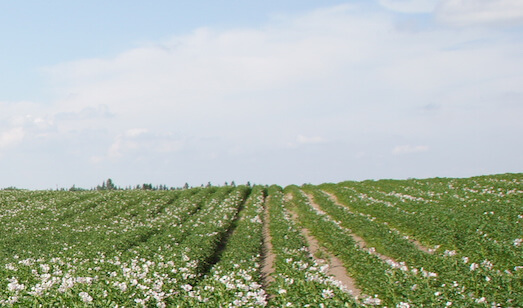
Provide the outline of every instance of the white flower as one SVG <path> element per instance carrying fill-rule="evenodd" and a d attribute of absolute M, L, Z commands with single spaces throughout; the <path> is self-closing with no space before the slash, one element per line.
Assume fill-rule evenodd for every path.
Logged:
<path fill-rule="evenodd" d="M 81 298 L 83 302 L 88 303 L 92 302 L 93 300 L 93 298 L 86 292 L 80 292 L 79 295 Z"/>
<path fill-rule="evenodd" d="M 478 303 L 483 303 L 487 300 L 486 299 L 485 297 L 482 297 L 478 299 L 477 298 L 475 302 Z"/>
<path fill-rule="evenodd" d="M 62 282 L 58 290 L 58 291 L 63 293 L 64 292 L 69 289 L 73 287 L 75 283 L 74 280 L 74 278 L 62 278 Z"/>
<path fill-rule="evenodd" d="M 519 246 L 523 243 L 523 239 L 519 238 L 517 240 L 516 238 L 513 242 L 513 245 L 518 247 Z"/>
<path fill-rule="evenodd" d="M 485 260 L 480 264 L 483 266 L 489 269 L 492 269 L 493 265 L 492 262 L 488 261 L 489 260 Z"/>
<path fill-rule="evenodd" d="M 405 302 L 401 302 L 395 306 L 398 308 L 410 308 L 410 304 Z"/>
<path fill-rule="evenodd" d="M 19 261 L 19 264 L 26 265 L 24 266 L 29 266 L 33 265 L 33 260 L 31 259 L 27 259 Z"/>
<path fill-rule="evenodd" d="M 445 250 L 444 255 L 445 256 L 452 256 L 456 255 L 456 251 L 454 250 Z"/>
<path fill-rule="evenodd" d="M 474 263 L 473 262 L 470 266 L 470 271 L 472 271 L 476 270 L 479 266 L 478 264 Z"/>
<path fill-rule="evenodd" d="M 119 288 L 121 292 L 126 292 L 128 288 L 126 283 L 125 282 L 117 283 L 119 282 L 114 282 L 113 284 L 114 286 Z"/>
<path fill-rule="evenodd" d="M 11 291 L 15 291 L 17 292 L 25 289 L 25 285 L 23 284 L 19 284 L 17 278 L 14 278 L 14 277 L 7 280 L 11 282 L 8 285 L 8 290 Z"/>
<path fill-rule="evenodd" d="M 376 294 L 374 298 L 369 297 L 365 299 L 363 303 L 369 305 L 380 305 L 381 303 L 381 299 L 378 298 Z"/>
<path fill-rule="evenodd" d="M 279 288 L 278 293 L 281 294 L 287 293 L 287 290 L 285 289 L 280 289 Z"/>
<path fill-rule="evenodd" d="M 40 264 L 41 271 L 44 273 L 48 273 L 50 269 L 50 266 L 46 264 Z"/>
<path fill-rule="evenodd" d="M 17 302 L 19 298 L 18 296 L 13 296 L 9 298 L 8 297 L 7 303 L 11 304 L 11 305 Z"/>
<path fill-rule="evenodd" d="M 144 299 L 137 298 L 133 300 L 138 304 L 142 304 L 140 305 L 144 306 L 146 305 L 146 300 Z"/>
<path fill-rule="evenodd" d="M 93 282 L 94 278 L 90 277 L 76 277 L 76 282 L 78 283 L 87 284 L 91 284 Z"/>
<path fill-rule="evenodd" d="M 325 299 L 334 297 L 334 292 L 332 290 L 328 289 L 324 289 L 322 292 L 322 297 L 325 298 Z"/>

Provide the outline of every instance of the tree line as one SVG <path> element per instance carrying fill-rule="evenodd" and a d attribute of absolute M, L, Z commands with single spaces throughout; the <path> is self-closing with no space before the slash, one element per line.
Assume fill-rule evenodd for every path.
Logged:
<path fill-rule="evenodd" d="M 187 183 L 186 183 L 181 187 L 169 187 L 166 185 L 161 184 L 159 185 L 155 185 L 148 183 L 138 184 L 134 186 L 129 186 L 121 187 L 116 185 L 113 180 L 109 178 L 100 185 L 97 185 L 95 188 L 87 189 L 76 187 L 74 184 L 68 191 L 75 191 L 96 190 L 100 191 L 111 190 L 151 190 L 155 191 L 174 190 L 181 190 L 194 188 Z M 235 181 L 225 182 L 223 186 L 229 186 L 236 187 Z M 209 181 L 205 186 L 201 183 L 200 187 L 211 187 L 215 186 Z M 247 182 L 247 186 L 251 186 L 251 182 Z M 64 188 L 59 190 L 65 190 Z"/>

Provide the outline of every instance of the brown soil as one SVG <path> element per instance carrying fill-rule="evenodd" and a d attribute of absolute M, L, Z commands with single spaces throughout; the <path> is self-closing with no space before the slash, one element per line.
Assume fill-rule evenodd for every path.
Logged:
<path fill-rule="evenodd" d="M 427 253 L 431 254 L 433 253 L 433 249 L 430 249 L 422 244 L 418 241 L 413 239 L 408 239 L 408 241 L 415 245 L 418 249 Z M 348 205 L 342 204 L 340 202 L 336 195 L 333 194 L 325 191 L 321 191 L 325 194 L 328 195 L 331 200 L 336 204 L 340 206 L 342 206 L 348 208 L 350 212 L 350 208 Z M 396 230 L 397 231 L 399 232 L 400 231 Z"/>
<path fill-rule="evenodd" d="M 416 246 L 416 248 L 417 248 L 422 251 L 427 253 L 432 254 L 434 253 L 434 250 L 427 247 L 422 244 L 416 240 L 408 238 L 410 239 L 407 240 Z"/>
<path fill-rule="evenodd" d="M 264 217 L 263 234 L 263 240 L 262 263 L 261 271 L 264 288 L 271 284 L 275 280 L 272 276 L 274 270 L 275 256 L 273 252 L 272 239 L 269 229 L 269 220 L 268 203 L 270 196 L 265 201 Z"/>
<path fill-rule="evenodd" d="M 316 238 L 311 235 L 308 229 L 303 228 L 302 231 L 309 245 L 310 252 L 315 258 L 320 263 L 324 262 L 329 265 L 328 270 L 328 274 L 332 276 L 337 280 L 341 282 L 350 292 L 356 299 L 361 295 L 361 290 L 357 288 L 355 280 L 347 274 L 347 272 L 341 260 L 335 256 L 329 253 L 324 249 L 320 245 Z M 321 259 L 317 257 L 318 253 L 327 257 Z"/>
<path fill-rule="evenodd" d="M 354 296 L 357 301 L 362 292 L 356 285 L 356 283 L 354 279 L 348 275 L 343 263 L 340 259 L 326 251 L 319 243 L 315 237 L 311 235 L 308 229 L 302 228 L 302 232 L 308 244 L 308 248 L 311 255 L 315 258 L 318 263 L 328 265 L 328 274 L 333 277 L 340 282 Z M 294 221 L 299 221 L 298 215 L 293 211 L 289 211 Z M 318 257 L 321 255 L 323 258 Z"/>
<path fill-rule="evenodd" d="M 345 229 L 350 232 L 351 232 L 350 234 L 353 239 L 360 248 L 374 255 L 375 255 L 384 261 L 390 261 L 395 263 L 399 263 L 397 261 L 390 257 L 385 255 L 383 255 L 375 251 L 374 248 L 368 248 L 368 246 L 364 239 L 353 233 L 349 229 L 343 228 Z M 325 215 L 330 216 L 322 210 L 319 205 L 315 203 L 312 195 L 306 194 L 312 207 L 321 213 Z"/>

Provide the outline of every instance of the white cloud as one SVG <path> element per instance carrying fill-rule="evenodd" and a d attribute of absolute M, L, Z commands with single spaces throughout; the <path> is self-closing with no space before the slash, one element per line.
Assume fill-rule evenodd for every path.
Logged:
<path fill-rule="evenodd" d="M 95 119 L 110 118 L 114 116 L 109 110 L 108 105 L 91 105 L 85 107 L 78 111 L 70 112 L 64 112 L 62 108 L 60 110 L 57 114 L 54 115 L 54 118 L 60 121 L 82 121 Z"/>
<path fill-rule="evenodd" d="M 125 132 L 125 135 L 128 137 L 138 137 L 139 135 L 146 134 L 148 131 L 148 129 L 138 128 L 133 128 L 135 129 L 130 129 Z"/>
<path fill-rule="evenodd" d="M 94 104 L 106 106 L 117 115 L 148 121 L 142 116 L 149 113 L 161 113 L 160 117 L 188 123 L 197 123 L 204 117 L 222 114 L 224 109 L 229 109 L 228 114 L 246 113 L 260 109 L 253 96 L 259 96 L 272 91 L 287 91 L 307 83 L 323 82 L 341 70 L 340 66 L 370 59 L 374 52 L 366 33 L 361 33 L 362 28 L 370 32 L 384 32 L 386 25 L 372 17 L 359 17 L 351 13 L 350 8 L 342 6 L 335 9 L 319 11 L 297 18 L 283 21 L 258 29 L 242 29 L 219 31 L 204 28 L 198 29 L 187 35 L 173 38 L 167 41 L 126 51 L 112 59 L 88 59 L 60 65 L 47 70 L 65 93 L 74 93 L 65 96 L 58 104 L 58 109 L 72 112 L 90 107 Z M 265 99 L 264 108 L 278 108 L 282 103 Z M 285 105 L 299 105 L 299 102 L 287 101 Z"/>
<path fill-rule="evenodd" d="M 504 24 L 523 23 L 523 1 L 519 0 L 443 0 L 437 8 L 437 16 L 442 22 L 458 26 L 462 26 L 484 24 L 488 25 L 497 24 Z"/>
<path fill-rule="evenodd" d="M 173 153 L 178 151 L 183 148 L 184 143 L 185 142 L 178 137 L 168 133 L 158 133 L 150 132 L 146 129 L 134 128 L 128 130 L 122 134 L 118 135 L 110 146 L 105 157 L 105 159 L 119 159 L 125 156 L 134 156 L 131 159 L 141 158 L 149 156 L 154 156 L 158 154 Z M 104 160 L 104 157 L 95 156 L 93 161 L 98 162 Z"/>
<path fill-rule="evenodd" d="M 317 136 L 313 136 L 309 137 L 301 135 L 298 135 L 297 139 L 297 143 L 300 144 L 313 144 L 324 143 L 325 141 L 325 139 L 321 137 Z"/>
<path fill-rule="evenodd" d="M 269 183 L 312 181 L 303 174 L 320 175 L 327 180 L 334 173 L 342 181 L 357 173 L 363 177 L 395 177 L 386 171 L 383 153 L 401 154 L 427 152 L 422 156 L 438 160 L 437 149 L 450 148 L 444 145 L 451 142 L 463 144 L 462 152 L 451 146 L 455 160 L 470 156 L 470 150 L 499 141 L 492 149 L 512 148 L 509 154 L 515 156 L 523 150 L 521 145 L 514 143 L 523 127 L 519 118 L 523 63 L 519 33 L 495 29 L 441 27 L 441 23 L 416 32 L 400 31 L 396 25 L 400 18 L 413 18 L 382 9 L 370 12 L 368 5 L 329 8 L 292 16 L 280 16 L 257 28 L 229 29 L 200 28 L 184 35 L 126 50 L 112 58 L 86 59 L 65 63 L 45 69 L 58 98 L 50 104 L 18 103 L 0 103 L 0 131 L 4 130 L 3 144 L 16 144 L 12 129 L 22 127 L 18 140 L 39 154 L 47 151 L 53 159 L 60 152 L 66 160 L 74 154 L 76 167 L 89 160 L 98 164 L 86 164 L 83 172 L 126 173 L 131 164 L 136 178 L 145 174 L 163 174 L 165 178 L 149 181 L 170 183 L 175 180 L 206 183 L 212 175 L 220 182 L 231 179 L 229 174 L 239 174 L 247 180 Z M 415 12 L 430 11 L 429 2 L 381 1 L 393 11 Z M 519 158 L 495 159 L 485 153 L 482 166 L 498 166 L 500 162 L 520 162 Z M 426 168 L 439 173 L 442 166 L 455 171 L 462 167 L 445 163 L 428 163 Z M 406 140 L 423 140 L 423 145 L 403 145 Z M 477 138 L 482 135 L 493 137 L 488 142 Z M 276 161 L 282 165 L 272 168 L 264 167 Z M 355 163 L 347 163 L 347 157 L 358 157 Z M 304 171 L 304 165 L 317 167 Z M 326 162 L 321 168 L 315 161 Z"/>
<path fill-rule="evenodd" d="M 432 12 L 436 6 L 439 0 L 379 0 L 379 3 L 384 7 L 390 10 L 405 13 L 425 13 Z"/>
<path fill-rule="evenodd" d="M 0 149 L 9 147 L 17 144 L 21 142 L 24 138 L 25 134 L 23 128 L 19 127 L 15 127 L 17 128 L 13 128 L 6 131 L 0 132 Z"/>
<path fill-rule="evenodd" d="M 415 145 L 417 146 L 409 145 L 398 145 L 392 150 L 392 154 L 396 155 L 400 155 L 414 153 L 425 152 L 429 150 L 429 147 L 425 145 Z"/>
<path fill-rule="evenodd" d="M 286 143 L 286 147 L 290 149 L 294 149 L 305 145 L 313 145 L 326 143 L 327 140 L 325 138 L 318 136 L 307 136 L 300 134 L 296 135 L 298 136 L 292 138 L 292 141 Z"/>

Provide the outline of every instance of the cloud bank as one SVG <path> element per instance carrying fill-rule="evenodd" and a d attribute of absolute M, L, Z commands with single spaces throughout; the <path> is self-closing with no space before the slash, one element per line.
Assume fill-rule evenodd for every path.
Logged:
<path fill-rule="evenodd" d="M 409 145 L 400 145 L 395 147 L 392 151 L 393 154 L 398 155 L 413 153 L 425 152 L 429 150 L 429 147 L 424 145 L 419 145 L 415 146 Z"/>
<path fill-rule="evenodd" d="M 459 176 L 521 170 L 522 145 L 513 142 L 521 132 L 523 68 L 522 43 L 515 31 L 496 27 L 456 29 L 436 24 L 409 32 L 397 26 L 405 14 L 434 14 L 440 22 L 459 26 L 517 21 L 519 4 L 513 1 L 441 1 L 402 1 L 382 0 L 383 10 L 372 10 L 363 4 L 332 7 L 292 16 L 279 15 L 258 28 L 219 29 L 203 28 L 159 42 L 151 42 L 109 58 L 93 58 L 58 64 L 43 69 L 56 99 L 49 103 L 1 102 L 0 151 L 3 166 L 9 165 L 7 158 L 22 164 L 21 159 L 33 159 L 49 167 L 33 166 L 34 186 L 41 187 L 50 182 L 64 186 L 74 184 L 88 186 L 110 177 L 124 186 L 148 181 L 182 186 L 186 181 L 192 183 L 221 182 L 233 180 L 280 184 L 388 177 Z M 49 171 L 74 166 L 70 171 L 58 174 Z M 19 183 L 23 186 L 24 173 L 20 171 Z M 419 157 L 410 159 L 408 153 L 416 153 Z M 466 161 L 472 154 L 476 159 Z"/>
<path fill-rule="evenodd" d="M 444 0 L 437 6 L 437 11 L 438 17 L 442 22 L 458 26 L 481 25 L 479 24 L 496 25 L 523 24 L 523 2 L 516 0 Z"/>

